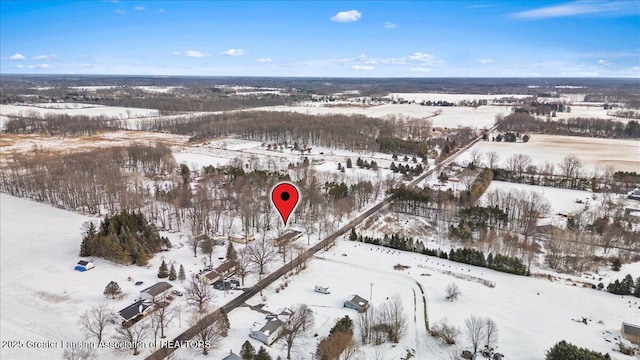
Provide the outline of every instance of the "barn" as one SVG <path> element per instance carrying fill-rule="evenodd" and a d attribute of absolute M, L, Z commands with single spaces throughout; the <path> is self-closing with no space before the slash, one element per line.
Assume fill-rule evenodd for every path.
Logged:
<path fill-rule="evenodd" d="M 83 272 L 94 268 L 94 266 L 93 262 L 90 261 L 80 260 L 76 265 L 74 269 L 78 271 Z"/>

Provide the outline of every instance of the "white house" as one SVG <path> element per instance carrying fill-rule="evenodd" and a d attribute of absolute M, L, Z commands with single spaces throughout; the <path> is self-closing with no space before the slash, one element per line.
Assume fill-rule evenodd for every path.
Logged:
<path fill-rule="evenodd" d="M 316 292 L 318 292 L 324 294 L 330 294 L 329 288 L 328 287 L 324 287 L 319 285 L 315 285 L 314 290 Z"/>
<path fill-rule="evenodd" d="M 145 289 L 140 292 L 140 297 L 143 301 L 145 299 L 157 302 L 164 300 L 166 296 L 170 294 L 173 286 L 169 283 L 165 282 L 159 282 Z"/>
<path fill-rule="evenodd" d="M 280 319 L 273 317 L 275 318 L 266 319 L 266 321 L 255 322 L 251 328 L 249 336 L 267 345 L 271 345 L 277 338 L 280 334 L 283 328 L 284 323 Z"/>

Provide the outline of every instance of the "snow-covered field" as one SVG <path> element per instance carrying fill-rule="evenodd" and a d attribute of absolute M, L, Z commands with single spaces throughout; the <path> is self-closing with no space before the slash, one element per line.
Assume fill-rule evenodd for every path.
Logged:
<path fill-rule="evenodd" d="M 342 107 L 328 106 L 322 106 L 322 103 L 309 103 L 308 106 L 274 106 L 257 108 L 253 110 L 269 111 L 292 112 L 313 115 L 342 114 L 343 115 L 362 115 L 370 117 L 386 119 L 390 117 L 409 118 L 428 118 L 433 122 L 433 127 L 444 127 L 453 128 L 467 126 L 475 128 L 489 128 L 495 121 L 496 115 L 508 115 L 510 111 L 510 107 L 504 106 L 481 106 L 476 108 L 468 107 L 445 107 L 423 106 L 416 104 L 389 104 L 367 107 L 354 107 L 346 106 Z"/>
<path fill-rule="evenodd" d="M 443 346 L 427 335 L 422 314 L 422 294 L 416 283 L 423 287 L 428 308 L 428 318 L 431 325 L 445 317 L 454 325 L 463 328 L 465 318 L 471 315 L 490 317 L 497 323 L 500 333 L 498 350 L 507 355 L 507 359 L 542 359 L 545 350 L 561 339 L 599 351 L 612 351 L 614 338 L 619 336 L 620 321 L 635 321 L 640 315 L 637 305 L 629 305 L 628 300 L 602 292 L 531 278 L 524 278 L 410 253 L 402 253 L 364 244 L 340 241 L 337 245 L 308 263 L 308 269 L 295 276 L 284 290 L 276 293 L 277 282 L 265 291 L 265 300 L 257 295 L 248 304 L 266 303 L 270 309 L 305 302 L 317 313 L 314 333 L 325 336 L 337 318 L 346 314 L 355 317 L 355 312 L 341 308 L 346 296 L 356 293 L 378 305 L 397 292 L 402 297 L 408 320 L 407 333 L 397 346 L 383 345 L 384 359 L 398 359 L 409 349 L 415 349 L 418 359 L 448 359 L 450 348 Z M 84 221 L 97 219 L 79 215 L 28 200 L 0 194 L 1 282 L 1 331 L 3 340 L 63 341 L 83 339 L 82 328 L 77 324 L 80 314 L 92 306 L 103 302 L 116 311 L 131 303 L 141 289 L 157 281 L 156 272 L 162 257 L 169 263 L 183 264 L 188 274 L 202 267 L 201 255 L 194 258 L 189 246 L 157 255 L 151 262 L 150 268 L 114 265 L 100 259 L 93 259 L 97 268 L 83 273 L 74 271 Z M 251 324 L 265 316 L 246 307 L 229 313 L 232 330 L 219 349 L 214 352 L 214 358 L 223 357 L 231 348 L 237 353 L 247 337 Z M 53 349 L 3 349 L 0 357 L 26 359 L 59 358 L 64 350 L 60 347 Z M 185 329 L 189 313 L 181 297 L 173 301 L 181 305 L 181 318 L 171 324 L 167 335 L 172 338 Z M 127 295 L 122 300 L 106 300 L 102 294 L 105 285 L 112 280 L 117 281 Z M 460 286 L 462 296 L 455 304 L 444 300 L 444 289 L 453 280 Z M 310 337 L 295 353 L 295 359 L 306 359 L 316 346 L 317 338 Z M 448 271 L 496 282 L 496 287 L 492 288 L 444 274 Z M 640 265 L 624 265 L 620 274 L 631 272 L 634 277 L 640 276 Z M 196 356 L 195 350 L 180 349 L 176 359 L 190 359 Z M 101 348 L 98 352 L 101 359 L 114 359 L 123 356 Z M 219 293 L 213 304 L 220 306 L 236 294 Z M 313 285 L 330 286 L 332 294 L 324 295 L 313 292 Z M 181 233 L 164 233 L 175 244 L 187 241 Z M 365 358 L 371 358 L 376 350 L 369 346 L 362 348 Z M 269 349 L 274 358 L 284 351 L 278 344 Z M 410 266 L 409 270 L 397 271 L 391 267 L 398 263 Z M 126 279 L 130 276 L 144 282 L 144 286 L 138 287 Z M 224 247 L 216 247 L 213 259 L 223 256 Z M 588 325 L 571 321 L 583 317 L 591 319 Z M 461 336 L 458 352 L 469 345 Z M 613 359 L 632 359 L 615 353 Z M 109 340 L 114 331 L 111 327 L 106 333 Z M 173 281 L 177 288 L 184 287 L 177 281 Z"/>
<path fill-rule="evenodd" d="M 1 359 L 31 359 L 36 360 L 62 358 L 63 349 L 59 341 L 84 341 L 83 331 L 78 323 L 80 315 L 91 307 L 103 303 L 116 312 L 138 299 L 140 291 L 158 281 L 156 274 L 163 256 L 168 263 L 184 264 L 187 277 L 203 267 L 201 253 L 195 259 L 184 235 L 177 233 L 161 233 L 175 244 L 183 242 L 185 247 L 158 254 L 150 262 L 150 267 L 125 266 L 115 265 L 101 259 L 94 258 L 95 269 L 82 273 L 74 270 L 75 264 L 81 259 L 78 255 L 83 223 L 87 221 L 99 222 L 98 218 L 87 217 L 28 200 L 0 194 L 0 295 L 1 313 L 0 332 L 3 341 L 14 340 L 43 342 L 54 341 L 58 348 L 48 349 L 25 348 L 13 349 L 2 347 L 0 354 Z M 181 305 L 181 319 L 176 318 L 168 329 L 168 336 L 172 337 L 185 330 L 189 314 L 183 298 L 175 298 L 174 303 Z M 126 296 L 122 299 L 106 299 L 103 295 L 104 288 L 109 281 L 117 281 Z M 118 359 L 124 356 L 105 349 L 98 349 L 99 359 Z M 225 247 L 216 246 L 213 254 L 214 266 L 220 264 L 219 257 L 224 256 Z M 221 292 L 213 303 L 218 306 L 226 301 Z M 126 281 L 130 275 L 135 281 L 144 281 L 143 286 L 135 286 L 133 281 Z M 112 326 L 106 333 L 106 340 L 110 341 L 114 331 Z M 179 281 L 173 281 L 173 286 L 181 290 L 184 286 Z M 124 357 L 128 358 L 132 355 L 125 352 Z M 139 357 L 146 356 L 148 350 Z M 235 295 L 230 292 L 226 297 Z"/>
<path fill-rule="evenodd" d="M 606 139 L 569 136 L 547 135 L 533 134 L 528 143 L 515 143 L 482 141 L 473 146 L 466 153 L 461 155 L 456 161 L 462 165 L 471 160 L 470 153 L 474 149 L 481 153 L 486 154 L 492 150 L 499 154 L 499 163 L 501 167 L 506 166 L 507 159 L 514 154 L 524 154 L 530 156 L 534 166 L 543 167 L 548 162 L 555 165 L 555 170 L 559 171 L 558 164 L 566 155 L 575 154 L 582 162 L 584 170 L 591 174 L 597 169 L 602 172 L 609 166 L 613 167 L 615 171 L 638 171 L 640 167 L 640 141 L 636 140 Z M 482 161 L 487 161 L 485 156 Z"/>
<path fill-rule="evenodd" d="M 506 355 L 506 359 L 539 360 L 544 358 L 544 351 L 563 339 L 575 344 L 611 354 L 613 359 L 634 359 L 612 351 L 622 321 L 636 321 L 640 316 L 636 299 L 623 298 L 600 291 L 557 283 L 535 278 L 515 276 L 426 256 L 395 251 L 384 248 L 344 240 L 309 263 L 307 269 L 294 277 L 285 289 L 276 294 L 277 283 L 265 291 L 265 300 L 258 296 L 248 302 L 253 305 L 265 302 L 271 309 L 303 303 L 310 305 L 314 312 L 316 322 L 313 333 L 323 337 L 338 318 L 345 315 L 356 318 L 356 312 L 342 307 L 343 300 L 355 293 L 367 299 L 371 296 L 372 304 L 377 307 L 397 292 L 402 298 L 408 321 L 407 333 L 396 346 L 382 345 L 383 359 L 397 359 L 406 354 L 406 349 L 415 349 L 417 359 L 449 359 L 452 348 L 444 346 L 428 335 L 424 325 L 421 293 L 417 283 L 423 287 L 426 297 L 429 323 L 433 324 L 446 317 L 451 324 L 463 330 L 465 319 L 472 315 L 492 318 L 499 328 L 498 351 Z M 232 349 L 237 354 L 243 342 L 247 339 L 257 348 L 262 344 L 248 337 L 250 325 L 265 316 L 246 308 L 241 308 L 228 314 L 233 330 L 213 356 L 222 357 Z M 318 339 L 310 337 L 296 351 L 293 359 L 307 359 L 315 349 Z M 496 282 L 495 289 L 446 274 L 447 270 L 459 275 L 469 275 Z M 445 287 L 454 281 L 462 291 L 459 300 L 452 303 L 445 299 Z M 177 353 L 176 359 L 190 359 L 196 357 L 197 351 L 180 349 Z M 273 357 L 286 356 L 286 351 L 278 344 L 273 344 L 269 350 Z M 637 264 L 625 265 L 620 273 L 640 275 Z M 371 346 L 362 347 L 363 359 L 374 359 L 375 349 Z M 459 339 L 459 346 L 455 348 L 458 356 L 463 349 L 469 349 L 469 344 L 463 334 Z M 325 295 L 313 292 L 314 285 L 330 286 L 331 294 Z M 395 263 L 410 266 L 406 271 L 393 270 Z M 587 325 L 571 320 L 583 317 L 589 320 Z"/>
<path fill-rule="evenodd" d="M 125 146 L 134 143 L 138 143 L 152 145 L 157 142 L 161 142 L 170 145 L 180 145 L 188 142 L 188 136 L 150 132 L 126 131 L 118 131 L 114 132 L 107 132 L 89 136 L 55 136 L 55 137 L 38 134 L 16 135 L 4 134 L 0 140 L 0 146 L 2 146 L 1 160 L 15 152 L 20 153 L 30 152 L 36 147 L 46 150 L 67 152 L 72 151 L 82 151 L 93 148 L 117 146 Z"/>
<path fill-rule="evenodd" d="M 528 97 L 531 95 L 513 94 L 456 94 L 434 93 L 391 93 L 386 96 L 393 99 L 397 99 L 401 98 L 405 100 L 418 102 L 425 101 L 439 101 L 439 100 L 457 103 L 461 101 L 486 100 L 490 100 L 506 98 L 510 98 L 519 99 Z"/>
<path fill-rule="evenodd" d="M 21 105 L 0 105 L 0 114 L 5 115 L 17 115 L 24 114 L 28 112 L 34 112 L 38 113 L 42 116 L 49 114 L 66 114 L 72 116 L 104 116 L 108 118 L 123 119 L 158 116 L 160 111 L 153 109 L 118 107 L 101 105 L 92 105 L 72 103 L 57 103 L 53 104 Z"/>

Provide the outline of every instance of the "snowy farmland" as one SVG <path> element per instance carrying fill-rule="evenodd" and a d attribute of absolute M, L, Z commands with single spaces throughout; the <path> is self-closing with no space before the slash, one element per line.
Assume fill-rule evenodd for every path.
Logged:
<path fill-rule="evenodd" d="M 619 337 L 620 322 L 637 320 L 640 315 L 637 305 L 629 306 L 628 300 L 603 292 L 536 279 L 515 276 L 426 256 L 389 250 L 385 248 L 342 240 L 328 251 L 319 253 L 300 274 L 292 277 L 284 290 L 275 293 L 282 279 L 265 290 L 265 298 L 257 296 L 248 302 L 252 306 L 263 302 L 270 310 L 303 302 L 311 306 L 316 315 L 315 332 L 324 337 L 337 318 L 347 314 L 355 318 L 355 311 L 344 309 L 341 302 L 354 292 L 378 305 L 397 292 L 402 297 L 408 321 L 407 333 L 396 346 L 384 345 L 380 347 L 384 359 L 399 359 L 409 349 L 415 350 L 417 359 L 448 359 L 451 348 L 441 345 L 426 333 L 422 309 L 422 295 L 417 283 L 424 289 L 431 325 L 445 317 L 454 325 L 463 329 L 465 318 L 472 314 L 492 318 L 499 327 L 498 350 L 506 355 L 506 359 L 542 359 L 545 350 L 561 339 L 596 350 L 612 353 L 613 359 L 628 360 L 633 359 L 613 352 L 613 337 Z M 2 313 L 1 331 L 6 338 L 39 341 L 81 341 L 84 335 L 77 323 L 80 314 L 91 306 L 104 302 L 116 312 L 134 300 L 141 288 L 126 280 L 130 276 L 149 285 L 157 281 L 156 272 L 162 254 L 167 262 L 183 263 L 188 274 L 201 267 L 201 261 L 186 247 L 159 254 L 151 262 L 151 267 L 119 266 L 95 258 L 96 269 L 82 273 L 74 271 L 83 222 L 99 220 L 79 215 L 27 200 L 0 194 Z M 221 358 L 232 348 L 236 353 L 248 336 L 251 323 L 264 317 L 261 313 L 243 307 L 230 312 L 231 332 L 211 358 Z M 2 349 L 2 359 L 29 359 L 60 358 L 63 348 L 52 349 Z M 102 294 L 105 284 L 112 280 L 118 281 L 126 295 L 123 300 L 106 300 Z M 310 336 L 294 353 L 294 359 L 307 359 L 319 340 Z M 170 339 L 186 328 L 187 308 L 182 304 L 181 319 L 173 321 L 168 332 Z M 454 280 L 463 294 L 456 303 L 445 301 L 445 287 Z M 495 282 L 495 289 L 450 275 L 469 275 Z M 175 359 L 191 359 L 197 357 L 195 350 L 180 349 Z M 640 275 L 638 264 L 624 265 L 620 274 Z M 117 359 L 123 355 L 101 348 L 98 352 L 101 359 Z M 313 285 L 330 286 L 331 295 L 313 293 Z M 223 304 L 236 294 L 232 293 L 217 296 L 213 304 Z M 165 233 L 175 244 L 187 240 L 179 233 Z M 286 353 L 277 343 L 268 349 L 275 357 Z M 376 348 L 366 346 L 361 349 L 365 358 L 373 358 Z M 395 263 L 410 266 L 404 271 L 392 270 Z M 457 353 L 469 346 L 461 336 Z M 224 255 L 224 247 L 216 247 L 214 258 Z M 589 319 L 588 326 L 571 320 L 583 317 Z M 605 286 L 610 281 L 603 272 Z M 150 354 L 148 349 L 142 352 L 141 357 Z M 177 280 L 173 286 L 183 288 Z"/>
<path fill-rule="evenodd" d="M 18 115 L 28 113 L 38 113 L 42 116 L 50 114 L 58 115 L 59 114 L 64 114 L 72 116 L 104 116 L 108 118 L 122 119 L 159 116 L 159 110 L 138 108 L 119 107 L 99 105 L 72 103 L 45 103 L 34 105 L 0 105 L 0 114 L 7 116 L 10 115 Z"/>
<path fill-rule="evenodd" d="M 474 150 L 484 154 L 494 151 L 499 155 L 499 167 L 505 167 L 508 158 L 515 154 L 522 154 L 530 156 L 533 164 L 543 168 L 546 162 L 556 165 L 556 171 L 558 171 L 558 163 L 567 155 L 574 154 L 580 159 L 586 172 L 592 174 L 595 170 L 604 171 L 608 166 L 612 166 L 615 171 L 638 171 L 640 167 L 640 141 L 636 140 L 609 139 L 568 136 L 533 134 L 527 143 L 517 143 L 482 141 L 473 146 L 466 153 L 461 155 L 456 161 L 461 164 L 465 164 L 471 159 L 470 152 Z"/>
<path fill-rule="evenodd" d="M 595 290 L 551 282 L 547 280 L 511 275 L 431 257 L 391 250 L 371 245 L 343 240 L 328 251 L 317 255 L 303 272 L 290 278 L 288 286 L 278 293 L 274 292 L 278 282 L 266 290 L 263 298 L 256 296 L 249 303 L 253 305 L 264 302 L 271 310 L 304 302 L 311 306 L 316 315 L 314 332 L 323 338 L 336 320 L 345 315 L 356 318 L 356 312 L 342 307 L 342 302 L 350 295 L 355 293 L 371 301 L 374 306 L 380 305 L 393 295 L 398 293 L 402 298 L 408 321 L 407 333 L 396 346 L 382 345 L 383 359 L 400 359 L 410 349 L 415 350 L 417 359 L 449 359 L 452 349 L 458 354 L 464 349 L 469 349 L 469 344 L 461 335 L 459 347 L 446 347 L 428 335 L 425 328 L 422 309 L 422 295 L 418 283 L 424 288 L 430 325 L 446 317 L 451 324 L 464 329 L 464 319 L 472 315 L 489 317 L 497 323 L 499 331 L 498 351 L 506 355 L 505 359 L 534 360 L 544 359 L 544 351 L 562 339 L 598 351 L 609 352 L 613 359 L 627 360 L 634 359 L 614 352 L 614 337 L 619 337 L 620 322 L 638 319 L 640 312 L 637 304 L 629 306 L 628 299 Z M 265 315 L 246 308 L 241 308 L 228 314 L 233 330 L 213 356 L 222 357 L 231 349 L 237 353 L 244 340 L 248 340 L 257 348 L 261 343 L 247 337 L 251 324 Z M 306 360 L 315 349 L 318 339 L 310 337 L 301 343 L 293 358 Z M 452 303 L 445 299 L 445 287 L 452 282 L 456 282 L 462 294 L 458 301 Z M 474 282 L 460 279 L 445 272 L 463 276 L 468 275 L 495 282 L 495 289 Z M 286 349 L 275 343 L 268 349 L 273 357 L 286 356 Z M 196 357 L 197 351 L 180 349 L 177 353 L 176 359 L 190 359 Z M 376 348 L 369 345 L 361 348 L 363 359 L 375 358 Z M 313 287 L 318 284 L 329 287 L 332 294 L 326 295 L 313 292 Z M 634 264 L 623 267 L 621 273 L 635 272 L 636 277 L 638 269 Z M 404 271 L 393 270 L 395 264 L 402 264 L 411 267 Z M 588 325 L 571 320 L 588 318 Z"/>
<path fill-rule="evenodd" d="M 448 128 L 454 128 L 467 126 L 480 129 L 490 127 L 494 124 L 496 115 L 508 115 L 511 107 L 505 106 L 481 106 L 476 108 L 470 107 L 447 107 L 425 106 L 417 104 L 388 104 L 366 107 L 344 106 L 325 106 L 321 103 L 308 103 L 307 106 L 274 106 L 257 108 L 253 110 L 269 111 L 292 112 L 313 115 L 339 114 L 346 115 L 362 115 L 370 117 L 385 119 L 390 117 L 409 118 L 429 118 L 433 123 L 433 127 Z"/>

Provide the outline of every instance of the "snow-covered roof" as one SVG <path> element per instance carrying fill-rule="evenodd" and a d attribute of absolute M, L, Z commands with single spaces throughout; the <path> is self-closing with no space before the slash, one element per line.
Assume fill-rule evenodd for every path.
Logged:
<path fill-rule="evenodd" d="M 159 282 L 141 291 L 141 293 L 146 293 L 151 295 L 155 297 L 156 296 L 173 287 L 170 283 L 166 282 Z"/>

